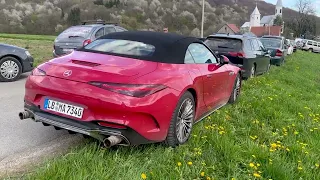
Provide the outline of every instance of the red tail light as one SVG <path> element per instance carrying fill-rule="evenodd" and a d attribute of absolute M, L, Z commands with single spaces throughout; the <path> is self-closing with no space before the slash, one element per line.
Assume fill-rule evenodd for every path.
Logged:
<path fill-rule="evenodd" d="M 280 56 L 280 58 L 283 54 L 283 52 L 279 49 L 277 49 L 276 52 L 276 56 Z"/>
<path fill-rule="evenodd" d="M 245 53 L 243 52 L 229 52 L 228 54 L 234 57 L 243 58 L 245 57 Z"/>
<path fill-rule="evenodd" d="M 36 68 L 32 71 L 31 75 L 34 76 L 46 76 L 46 75 L 45 71 L 44 71 L 40 69 Z"/>
<path fill-rule="evenodd" d="M 83 46 L 85 46 L 91 43 L 91 41 L 92 40 L 88 39 L 83 42 Z"/>
<path fill-rule="evenodd" d="M 111 83 L 93 82 L 88 83 L 90 84 L 106 90 L 133 97 L 141 98 L 155 93 L 163 90 L 167 88 L 166 86 L 162 85 L 147 85 L 129 84 L 125 84 Z"/>

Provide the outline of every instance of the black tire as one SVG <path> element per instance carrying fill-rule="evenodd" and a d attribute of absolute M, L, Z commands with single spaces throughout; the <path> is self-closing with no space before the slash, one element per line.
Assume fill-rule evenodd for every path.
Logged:
<path fill-rule="evenodd" d="M 10 56 L 6 57 L 5 57 L 0 60 L 0 81 L 3 82 L 9 82 L 16 81 L 21 76 L 22 72 L 22 66 L 20 62 L 15 58 Z M 5 77 L 3 73 L 2 75 L 1 69 L 2 71 L 1 67 L 6 65 L 4 64 L 9 62 L 13 62 L 17 65 L 18 69 L 18 71 L 16 75 L 14 77 L 10 78 Z"/>
<path fill-rule="evenodd" d="M 231 104 L 234 104 L 236 102 L 240 95 L 242 83 L 240 75 L 238 74 L 235 80 L 232 92 L 231 93 L 230 97 L 228 102 Z"/>
<path fill-rule="evenodd" d="M 165 145 L 173 148 L 185 143 L 186 142 L 187 142 L 191 135 L 194 121 L 195 113 L 195 101 L 193 95 L 188 91 L 185 93 L 184 93 L 178 102 L 178 103 L 172 115 L 172 116 L 167 136 L 164 142 Z M 192 120 L 190 128 L 189 136 L 183 141 L 179 141 L 178 135 L 177 134 L 177 130 L 178 116 L 183 104 L 187 101 L 191 100 L 193 107 L 192 106 L 192 111 L 193 117 L 192 115 Z"/>

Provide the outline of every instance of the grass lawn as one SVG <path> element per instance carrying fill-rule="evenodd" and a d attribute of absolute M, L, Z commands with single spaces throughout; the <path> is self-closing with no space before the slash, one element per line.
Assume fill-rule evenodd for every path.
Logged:
<path fill-rule="evenodd" d="M 310 180 L 319 179 L 320 175 L 320 90 L 320 54 L 313 54 L 300 51 L 288 57 L 286 65 L 282 67 L 273 67 L 270 73 L 245 82 L 240 100 L 236 105 L 229 105 L 216 112 L 200 123 L 195 126 L 192 137 L 188 143 L 175 149 L 166 148 L 159 144 L 134 147 L 117 147 L 110 149 L 103 149 L 94 142 L 89 142 L 73 149 L 67 154 L 48 161 L 33 171 L 25 174 L 22 178 L 31 179 L 120 179 L 225 179 L 231 180 L 236 179 L 240 180 L 247 179 L 264 179 L 283 180 L 306 179 Z"/>

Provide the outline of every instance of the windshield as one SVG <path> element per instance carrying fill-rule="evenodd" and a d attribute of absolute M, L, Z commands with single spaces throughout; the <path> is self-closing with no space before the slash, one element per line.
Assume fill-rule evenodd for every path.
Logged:
<path fill-rule="evenodd" d="M 89 26 L 74 26 L 76 27 L 71 27 L 61 33 L 58 38 L 65 38 L 80 37 L 84 38 L 88 37 L 93 28 Z"/>
<path fill-rule="evenodd" d="M 205 39 L 205 44 L 210 48 L 213 50 L 225 49 L 229 51 L 229 50 L 236 51 L 241 51 L 242 49 L 242 41 L 238 39 L 224 38 L 210 38 L 206 40 Z"/>
<path fill-rule="evenodd" d="M 276 39 L 272 38 L 274 39 L 261 38 L 260 40 L 262 43 L 264 47 L 269 48 L 281 48 L 281 40 Z"/>
<path fill-rule="evenodd" d="M 125 40 L 111 39 L 99 39 L 84 47 L 84 49 L 96 51 L 100 52 L 117 54 L 121 55 L 125 55 L 140 56 L 138 57 L 145 56 L 152 56 L 155 51 L 155 47 L 152 45 L 146 44 L 141 42 Z"/>

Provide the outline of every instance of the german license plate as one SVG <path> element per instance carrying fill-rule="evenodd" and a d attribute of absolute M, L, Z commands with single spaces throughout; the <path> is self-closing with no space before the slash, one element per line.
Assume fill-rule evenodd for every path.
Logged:
<path fill-rule="evenodd" d="M 63 103 L 58 101 L 47 99 L 46 99 L 44 103 L 44 108 L 47 110 L 59 113 L 70 116 L 75 117 L 81 119 L 83 115 L 84 108 L 78 106 L 70 105 L 72 104 Z"/>

